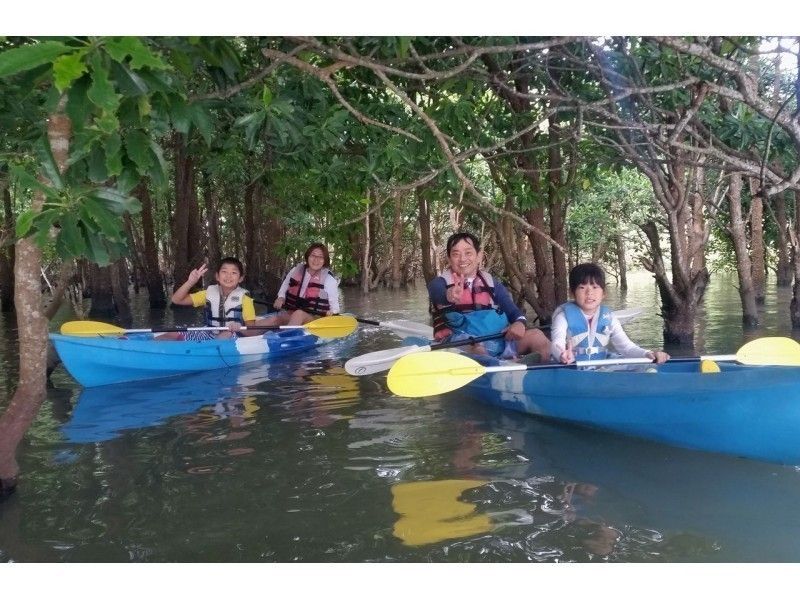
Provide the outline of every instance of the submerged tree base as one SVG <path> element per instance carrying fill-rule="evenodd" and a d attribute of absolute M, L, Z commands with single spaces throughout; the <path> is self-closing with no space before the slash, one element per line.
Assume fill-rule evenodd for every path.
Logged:
<path fill-rule="evenodd" d="M 13 494 L 16 490 L 17 484 L 17 477 L 11 478 L 0 478 L 0 501 L 1 501 Z"/>

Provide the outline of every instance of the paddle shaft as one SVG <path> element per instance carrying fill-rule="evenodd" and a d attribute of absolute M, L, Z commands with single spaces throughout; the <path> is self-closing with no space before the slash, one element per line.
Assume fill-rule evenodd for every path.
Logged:
<path fill-rule="evenodd" d="M 569 364 L 552 363 L 554 364 L 535 364 L 531 365 L 519 364 L 513 364 L 497 366 L 488 366 L 482 368 L 483 373 L 490 373 L 514 371 L 526 371 L 544 369 L 595 367 L 613 365 L 653 364 L 654 363 L 651 359 L 645 358 L 614 358 L 610 359 L 586 360 L 577 361 Z M 450 373 L 454 373 L 451 369 Z"/>
<path fill-rule="evenodd" d="M 211 327 L 213 326 L 204 327 L 172 326 L 174 327 L 157 327 L 138 329 L 128 329 L 122 330 L 118 333 L 146 333 L 150 332 L 154 333 L 175 332 L 200 331 L 221 331 L 230 330 L 226 327 Z M 305 328 L 307 326 L 301 325 L 286 325 L 284 326 L 243 326 L 238 330 L 268 330 Z"/>
<path fill-rule="evenodd" d="M 445 342 L 437 344 L 431 344 L 429 347 L 430 352 L 431 351 L 475 344 L 489 340 L 503 338 L 505 335 L 505 331 L 493 334 L 475 337 L 471 337 L 457 341 L 449 342 Z"/>

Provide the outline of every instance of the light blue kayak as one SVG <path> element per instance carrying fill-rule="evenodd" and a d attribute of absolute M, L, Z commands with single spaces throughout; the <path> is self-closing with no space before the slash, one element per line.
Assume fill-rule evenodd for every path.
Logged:
<path fill-rule="evenodd" d="M 751 366 L 719 362 L 720 373 L 700 373 L 698 362 L 674 360 L 658 366 L 656 372 L 634 371 L 608 371 L 567 368 L 535 369 L 524 371 L 488 373 L 474 380 L 462 391 L 488 404 L 547 418 L 561 420 L 688 448 L 704 450 L 792 465 L 800 465 L 800 367 Z M 497 365 L 497 361 L 482 360 L 483 365 Z"/>
<path fill-rule="evenodd" d="M 153 341 L 153 334 L 143 333 L 109 337 L 91 337 L 71 336 L 53 333 L 50 337 L 65 367 L 72 377 L 84 387 L 90 387 L 152 379 L 237 366 L 249 363 L 281 358 L 303 352 L 334 339 L 320 338 L 301 329 L 293 329 L 267 333 L 263 335 L 220 340 L 184 341 Z"/>

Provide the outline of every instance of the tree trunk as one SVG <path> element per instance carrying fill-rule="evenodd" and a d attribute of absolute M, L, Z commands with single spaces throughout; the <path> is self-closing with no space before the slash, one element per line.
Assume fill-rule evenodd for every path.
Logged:
<path fill-rule="evenodd" d="M 562 172 L 564 166 L 561 149 L 561 128 L 554 115 L 549 118 L 548 176 L 548 199 L 550 218 L 550 237 L 564 248 L 568 246 L 565 227 L 566 215 L 566 202 L 559 192 L 563 189 Z M 556 306 L 568 300 L 568 280 L 567 261 L 565 253 L 555 245 L 551 246 L 554 284 L 554 301 Z"/>
<path fill-rule="evenodd" d="M 800 329 L 800 192 L 794 191 L 794 226 L 788 230 L 790 236 L 792 251 L 792 261 L 794 276 L 794 282 L 792 290 L 792 298 L 790 304 L 790 318 L 793 329 Z"/>
<path fill-rule="evenodd" d="M 619 281 L 620 291 L 624 293 L 628 290 L 627 275 L 627 268 L 625 248 L 623 235 L 618 231 L 615 238 L 617 265 L 619 273 Z"/>
<path fill-rule="evenodd" d="M 14 244 L 9 244 L 0 248 L 0 310 L 4 313 L 11 313 L 14 309 Z M 0 194 L 2 198 L 4 219 L 0 236 L 9 238 L 13 238 L 15 226 L 11 194 L 8 185 L 7 168 L 3 165 L 0 169 Z"/>
<path fill-rule="evenodd" d="M 92 263 L 88 265 L 88 291 L 91 298 L 91 307 L 88 314 L 90 319 L 116 319 L 117 312 L 114 301 L 114 292 L 112 280 L 111 266 L 101 267 Z"/>
<path fill-rule="evenodd" d="M 367 195 L 367 202 L 365 206 L 364 229 L 364 238 L 361 269 L 361 288 L 362 294 L 366 294 L 370 292 L 371 249 L 370 206 L 370 196 L 368 190 Z"/>
<path fill-rule="evenodd" d="M 416 189 L 417 202 L 418 206 L 418 219 L 420 234 L 421 260 L 422 273 L 426 284 L 438 275 L 433 260 L 432 246 L 431 223 L 429 204 L 427 197 L 427 187 L 423 186 Z"/>
<path fill-rule="evenodd" d="M 258 234 L 260 227 L 261 187 L 260 182 L 256 180 L 246 187 L 244 195 L 243 217 L 244 229 L 244 257 L 246 276 L 246 286 L 252 292 L 261 288 L 260 274 L 262 267 L 259 248 L 261 244 Z"/>
<path fill-rule="evenodd" d="M 737 264 L 737 271 L 739 283 L 739 291 L 742 308 L 742 320 L 744 328 L 754 328 L 759 326 L 756 297 L 751 274 L 752 270 L 752 265 L 749 254 L 741 203 L 742 179 L 741 174 L 735 173 L 730 176 L 730 187 L 728 193 L 731 223 L 729 232 L 734 248 Z"/>
<path fill-rule="evenodd" d="M 220 237 L 218 195 L 216 191 L 208 188 L 209 182 L 207 177 L 206 180 L 207 186 L 204 190 L 203 196 L 204 200 L 207 230 L 207 249 L 208 260 L 210 264 L 219 264 L 222 258 Z M 248 266 L 246 274 L 250 275 L 250 270 Z"/>
<path fill-rule="evenodd" d="M 778 287 L 787 287 L 791 285 L 792 275 L 792 265 L 790 257 L 790 251 L 788 235 L 787 233 L 789 224 L 787 219 L 785 198 L 783 193 L 778 193 L 772 201 L 773 213 L 776 221 L 777 233 L 776 243 L 777 257 L 776 282 Z"/>
<path fill-rule="evenodd" d="M 262 243 L 265 248 L 265 268 L 264 291 L 267 297 L 275 298 L 285 275 L 286 265 L 286 259 L 279 251 L 280 243 L 286 238 L 286 227 L 281 217 L 281 207 L 278 200 L 272 197 L 267 197 L 268 205 L 262 236 Z"/>
<path fill-rule="evenodd" d="M 158 248 L 153 220 L 153 205 L 149 191 L 145 183 L 140 183 L 135 190 L 135 195 L 139 198 L 142 205 L 141 217 L 142 227 L 143 258 L 144 262 L 145 277 L 149 298 L 150 309 L 158 309 L 166 307 L 166 299 L 163 280 L 158 259 Z"/>
<path fill-rule="evenodd" d="M 766 288 L 766 268 L 763 220 L 764 202 L 762 191 L 757 189 L 757 180 L 750 178 L 750 188 L 752 193 L 750 215 L 750 248 L 752 265 L 751 272 L 756 302 L 760 305 L 764 305 Z"/>
<path fill-rule="evenodd" d="M 19 468 L 15 457 L 17 447 L 36 415 L 46 395 L 46 383 L 48 340 L 48 321 L 44 314 L 40 276 L 42 261 L 41 251 L 31 238 L 17 240 L 15 255 L 15 289 L 14 294 L 16 313 L 25 315 L 17 320 L 19 344 L 19 384 L 7 408 L 0 418 L 0 495 L 13 491 L 16 486 Z M 55 111 L 46 121 L 48 141 L 57 167 L 62 174 L 66 171 L 72 128 L 71 120 L 63 113 L 67 96 L 62 96 Z M 44 201 L 44 194 L 36 191 L 31 207 L 34 212 L 41 211 Z"/>
<path fill-rule="evenodd" d="M 177 290 L 186 280 L 190 271 L 199 266 L 202 261 L 198 248 L 199 238 L 197 220 L 198 214 L 193 160 L 190 155 L 186 136 L 182 134 L 175 134 L 174 139 L 175 167 L 175 196 L 174 217 L 172 234 L 174 242 L 173 290 Z"/>
<path fill-rule="evenodd" d="M 392 236 L 391 285 L 394 290 L 401 288 L 402 282 L 402 261 L 403 245 L 402 241 L 403 229 L 403 206 L 405 196 L 399 193 L 393 192 L 395 204 L 393 223 Z"/>
<path fill-rule="evenodd" d="M 548 242 L 536 233 L 528 233 L 528 238 L 531 246 L 534 262 L 534 280 L 538 293 L 538 299 L 541 306 L 542 312 L 538 314 L 542 322 L 549 323 L 555 309 L 558 305 L 556 301 L 553 267 L 553 253 L 550 249 Z M 544 208 L 540 206 L 529 209 L 526 214 L 527 221 L 538 230 L 546 230 L 550 227 L 545 224 Z"/>
<path fill-rule="evenodd" d="M 123 327 L 131 327 L 132 323 L 132 316 L 129 291 L 130 282 L 130 278 L 127 260 L 123 257 L 113 263 L 109 266 L 111 278 L 112 292 L 116 314 L 116 319 Z"/>

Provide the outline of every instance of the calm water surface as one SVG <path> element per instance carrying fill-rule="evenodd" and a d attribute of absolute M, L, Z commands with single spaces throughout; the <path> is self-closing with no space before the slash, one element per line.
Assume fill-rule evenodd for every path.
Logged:
<path fill-rule="evenodd" d="M 494 410 L 460 394 L 417 400 L 395 398 L 386 389 L 385 376 L 354 378 L 343 372 L 344 361 L 361 353 L 397 346 L 398 339 L 385 330 L 363 326 L 356 335 L 288 361 L 116 388 L 81 390 L 59 366 L 52 378 L 54 387 L 18 454 L 23 474 L 18 492 L 0 505 L 0 561 L 37 562 L 559 562 L 563 561 L 660 562 L 800 561 L 800 473 L 799 469 L 670 447 Z M 731 278 L 715 276 L 698 329 L 699 353 L 731 353 L 747 339 L 741 330 L 738 298 Z M 360 296 L 356 290 L 344 292 L 348 311 L 376 319 L 427 319 L 423 286 L 411 291 Z M 660 346 L 661 322 L 656 313 L 658 296 L 650 276 L 641 274 L 624 297 L 611 288 L 608 303 L 614 307 L 642 306 L 649 311 L 626 327 L 632 338 L 645 346 Z M 757 335 L 788 333 L 788 291 L 772 289 L 764 313 L 765 326 Z M 15 367 L 12 343 L 6 340 L 0 362 L 6 390 Z M 136 326 L 186 316 L 140 312 Z M 0 330 L 5 339 L 12 337 L 7 319 Z"/>

